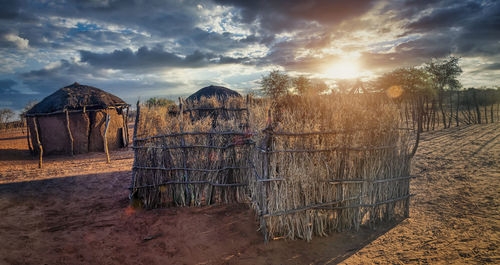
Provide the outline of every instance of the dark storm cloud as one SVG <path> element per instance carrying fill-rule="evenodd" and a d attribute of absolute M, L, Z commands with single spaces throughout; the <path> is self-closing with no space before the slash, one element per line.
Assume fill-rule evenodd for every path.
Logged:
<path fill-rule="evenodd" d="M 471 1 L 450 4 L 450 6 L 440 5 L 434 8 L 429 14 L 422 16 L 417 20 L 406 25 L 407 30 L 406 34 L 419 33 L 425 34 L 422 38 L 426 43 L 425 47 L 435 51 L 429 44 L 433 44 L 433 47 L 440 46 L 446 46 L 450 47 L 450 51 L 463 56 L 497 55 L 500 51 L 498 43 L 500 39 L 500 2 L 496 1 L 485 1 L 481 2 Z M 446 35 L 447 41 L 441 42 Z"/>
<path fill-rule="evenodd" d="M 85 1 L 76 0 L 69 1 L 63 5 L 50 6 L 47 11 L 54 15 L 72 18 L 83 18 L 91 20 L 102 21 L 130 27 L 130 28 L 146 30 L 155 34 L 167 36 L 175 36 L 182 35 L 186 29 L 191 29 L 199 22 L 199 18 L 196 5 L 202 1 L 180 1 L 170 0 L 166 1 L 162 0 L 140 1 L 127 0 L 123 1 Z"/>
<path fill-rule="evenodd" d="M 3 79 L 1 80 L 0 81 L 0 92 L 1 94 L 5 94 L 14 93 L 15 91 L 15 90 L 11 88 L 18 83 L 11 79 Z"/>
<path fill-rule="evenodd" d="M 164 51 L 163 47 L 155 47 L 151 49 L 145 47 L 141 47 L 135 52 L 129 49 L 116 50 L 110 53 L 96 53 L 89 51 L 80 51 L 81 61 L 100 68 L 117 69 L 133 69 L 156 68 L 174 67 L 179 68 L 197 68 L 207 66 L 211 64 L 241 63 L 248 58 L 235 58 L 223 56 L 218 56 L 214 54 L 204 53 L 197 51 L 184 57 L 170 52 Z"/>
<path fill-rule="evenodd" d="M 476 14 L 482 10 L 481 5 L 475 2 L 468 2 L 464 3 L 459 2 L 459 3 L 454 5 L 450 7 L 446 7 L 434 9 L 431 13 L 423 17 L 418 20 L 407 25 L 406 27 L 411 33 L 420 32 L 425 32 L 439 30 L 443 28 L 447 28 L 460 25 L 467 22 L 471 15 L 472 14 Z"/>
<path fill-rule="evenodd" d="M 196 49 L 204 52 L 217 53 L 223 53 L 227 51 L 240 48 L 244 48 L 251 44 L 258 43 L 269 42 L 265 37 L 258 37 L 254 35 L 250 35 L 242 39 L 238 40 L 234 38 L 234 34 L 227 32 L 220 33 L 214 32 L 208 32 L 199 28 L 195 28 L 186 32 L 185 36 L 179 37 L 178 42 L 181 45 L 185 47 L 192 47 Z"/>
<path fill-rule="evenodd" d="M 0 79 L 0 108 L 9 108 L 13 110 L 18 110 L 22 108 L 26 103 L 30 101 L 30 95 L 25 94 L 20 92 L 13 88 L 15 86 L 19 83 L 11 79 Z"/>
<path fill-rule="evenodd" d="M 0 20 L 10 19 L 14 19 L 18 17 L 19 15 L 19 10 L 20 4 L 18 1 L 4 0 L 0 0 Z"/>
<path fill-rule="evenodd" d="M 462 55 L 467 56 L 492 56 L 500 54 L 500 45 L 498 44 L 500 40 L 500 1 L 490 5 L 486 5 L 481 12 L 479 12 L 475 18 L 464 25 L 457 40 L 457 52 Z"/>
<path fill-rule="evenodd" d="M 312 54 L 298 57 L 296 55 L 296 50 L 300 48 L 317 45 L 316 42 L 319 40 L 315 38 L 311 38 L 300 41 L 293 41 L 281 42 L 274 45 L 267 56 L 258 60 L 258 65 L 278 65 L 283 66 L 287 71 L 310 72 L 322 72 L 326 66 L 332 63 L 332 62 L 340 58 L 336 55 L 327 55 L 319 57 Z"/>
<path fill-rule="evenodd" d="M 407 23 L 404 27 L 405 33 L 399 37 L 420 34 L 418 38 L 398 44 L 392 51 L 387 53 L 377 52 L 363 52 L 360 60 L 364 66 L 374 70 L 389 71 L 394 68 L 418 65 L 429 61 L 433 58 L 439 58 L 452 54 L 463 57 L 470 56 L 495 56 L 500 54 L 500 47 L 498 43 L 500 39 L 500 3 L 491 1 L 467 1 L 463 2 L 457 1 L 407 1 L 402 3 L 387 6 L 400 8 L 397 18 L 401 18 L 402 14 L 406 14 L 411 22 Z"/>
<path fill-rule="evenodd" d="M 76 81 L 80 82 L 80 80 L 94 80 L 107 78 L 108 76 L 102 72 L 87 65 L 79 64 L 65 60 L 60 60 L 58 64 L 52 67 L 29 71 L 29 72 L 19 74 L 19 79 L 22 80 L 22 83 L 34 91 L 43 95 L 47 95 L 51 91 L 57 88 L 63 87 L 64 85 L 68 85 Z"/>
<path fill-rule="evenodd" d="M 482 70 L 500 70 L 500 63 L 492 63 L 494 64 L 489 64 L 483 67 L 482 66 Z"/>
<path fill-rule="evenodd" d="M 386 53 L 364 52 L 360 58 L 361 63 L 365 68 L 377 71 L 389 71 L 395 68 L 402 67 L 416 66 L 429 61 L 433 58 L 439 58 L 447 56 L 453 53 L 452 47 L 453 39 L 446 35 L 441 35 L 437 36 L 426 36 L 400 44 L 391 52 Z"/>
<path fill-rule="evenodd" d="M 215 0 L 216 3 L 236 7 L 240 9 L 239 16 L 239 22 L 250 23 L 258 20 L 261 24 L 262 30 L 269 30 L 273 32 L 279 32 L 293 30 L 299 27 L 304 27 L 304 22 L 315 21 L 324 25 L 330 25 L 341 21 L 351 17 L 361 15 L 370 9 L 374 1 L 364 0 L 357 1 L 345 0 L 334 1 L 328 0 L 304 1 L 299 0 L 295 1 L 287 0 L 270 1 L 264 0 L 247 1 L 243 0 Z"/>
<path fill-rule="evenodd" d="M 155 90 L 159 91 L 167 89 L 182 87 L 182 83 L 153 80 L 139 80 L 133 77 L 129 78 L 114 79 L 100 69 L 86 64 L 77 63 L 65 60 L 61 60 L 58 64 L 53 67 L 26 72 L 18 75 L 18 79 L 21 80 L 22 84 L 32 89 L 36 94 L 22 94 L 25 103 L 30 100 L 41 99 L 52 93 L 58 89 L 76 82 L 101 88 L 125 99 L 133 100 L 137 99 L 138 95 L 147 95 L 147 91 Z"/>
<path fill-rule="evenodd" d="M 83 44 L 90 46 L 117 46 L 128 41 L 138 42 L 143 44 L 149 40 L 150 36 L 154 38 L 168 38 L 190 44 L 182 46 L 182 52 L 192 52 L 197 49 L 199 50 L 213 48 L 213 52 L 220 51 L 246 45 L 231 40 L 230 35 L 217 34 L 202 31 L 196 26 L 201 22 L 197 4 L 211 5 L 211 2 L 197 1 L 159 1 L 67 1 L 63 2 L 53 1 L 43 2 L 17 1 L 2 3 L 0 16 L 5 19 L 0 25 L 0 30 L 18 32 L 20 37 L 29 40 L 31 46 L 39 48 L 62 49 L 68 49 Z M 68 28 L 68 22 L 76 19 L 89 21 L 106 27 L 87 31 L 80 31 L 76 28 Z M 106 26 L 113 25 L 115 29 L 112 33 Z M 31 19 L 21 19 L 21 17 L 31 17 Z"/>

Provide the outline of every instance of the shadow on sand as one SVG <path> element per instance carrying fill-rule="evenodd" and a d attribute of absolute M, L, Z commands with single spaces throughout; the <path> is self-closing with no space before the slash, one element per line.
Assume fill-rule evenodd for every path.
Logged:
<path fill-rule="evenodd" d="M 26 139 L 26 136 L 15 136 L 17 137 L 12 137 L 0 138 L 0 141 L 17 140 L 20 139 Z"/>
<path fill-rule="evenodd" d="M 29 160 L 36 159 L 35 157 L 30 154 L 29 150 L 21 149 L 0 149 L 0 161 L 19 160 Z"/>
<path fill-rule="evenodd" d="M 393 222 L 377 226 L 375 230 L 364 227 L 357 231 L 335 233 L 327 237 L 316 237 L 310 242 L 299 240 L 292 241 L 276 240 L 265 244 L 261 234 L 255 230 L 258 226 L 254 214 L 248 207 L 221 205 L 202 207 L 188 207 L 148 210 L 131 216 L 124 221 L 123 213 L 129 204 L 127 188 L 130 182 L 131 171 L 126 171 L 70 176 L 65 177 L 5 184 L 0 184 L 0 210 L 19 222 L 13 227 L 8 227 L 7 222 L 0 230 L 1 234 L 5 228 L 15 235 L 16 230 L 40 230 L 42 238 L 34 239 L 42 242 L 53 238 L 69 238 L 57 244 L 72 245 L 72 236 L 61 235 L 94 235 L 106 227 L 109 238 L 142 238 L 153 232 L 172 235 L 164 238 L 155 239 L 155 244 L 172 244 L 178 248 L 178 253 L 183 253 L 194 247 L 185 243 L 185 238 L 190 238 L 196 243 L 208 246 L 199 252 L 211 264 L 226 263 L 221 253 L 235 251 L 239 254 L 230 260 L 232 264 L 336 264 L 345 260 L 396 226 L 400 222 Z M 140 257 L 142 249 L 135 249 L 138 242 L 115 242 Z M 157 255 L 162 256 L 162 249 L 148 249 Z M 182 260 L 186 258 L 181 254 L 171 256 L 175 260 Z M 82 247 L 100 251 L 92 246 L 84 244 Z M 33 211 L 33 217 L 26 217 L 26 211 Z M 160 230 L 149 231 L 145 224 Z M 121 253 L 108 253 L 110 258 Z M 236 246 L 229 242 L 239 242 Z M 218 212 L 226 213 L 221 216 Z"/>

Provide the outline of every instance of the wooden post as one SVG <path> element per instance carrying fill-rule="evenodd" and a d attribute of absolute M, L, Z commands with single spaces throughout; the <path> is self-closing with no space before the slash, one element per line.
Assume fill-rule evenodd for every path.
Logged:
<path fill-rule="evenodd" d="M 109 155 L 108 146 L 107 136 L 109 121 L 110 121 L 110 117 L 106 109 L 106 122 L 104 132 L 103 138 L 104 142 L 104 150 L 106 154 L 107 162 L 108 163 L 110 163 L 110 159 Z"/>
<path fill-rule="evenodd" d="M 184 106 L 182 98 L 179 97 L 179 104 L 180 112 L 179 119 L 180 117 L 179 127 L 181 135 L 180 134 L 180 138 L 181 144 L 180 142 L 182 153 L 182 163 L 184 170 L 184 181 L 187 182 L 189 181 L 189 175 L 188 177 L 189 172 L 186 169 L 187 165 L 186 164 L 187 156 L 185 148 L 184 149 L 185 143 L 185 139 L 183 134 L 182 136 L 183 130 L 183 118 Z M 189 184 L 185 183 L 185 199 L 186 205 L 190 205 L 190 199 Z"/>
<path fill-rule="evenodd" d="M 250 106 L 250 96 L 248 93 L 246 96 L 246 104 L 245 102 L 246 108 L 246 119 L 245 130 L 249 131 L 250 129 L 250 121 L 249 123 L 250 117 L 250 110 L 249 112 Z"/>
<path fill-rule="evenodd" d="M 68 135 L 70 142 L 71 150 L 71 154 L 73 157 L 74 153 L 74 141 L 70 128 L 69 114 L 68 110 L 65 110 L 66 122 L 66 126 L 68 134 Z"/>
<path fill-rule="evenodd" d="M 124 141 L 128 144 L 126 145 L 127 147 L 130 140 L 130 136 L 128 134 L 128 105 L 127 107 L 127 113 L 125 115 L 125 135 L 127 139 Z"/>
<path fill-rule="evenodd" d="M 118 109 L 117 107 L 117 113 L 119 113 L 121 112 L 122 122 L 122 129 L 121 133 L 122 139 L 122 143 L 123 147 L 126 147 L 128 144 L 128 138 L 126 134 L 127 128 L 127 124 L 125 116 L 125 113 L 123 107 L 119 107 Z M 118 111 L 119 108 L 121 111 Z"/>
<path fill-rule="evenodd" d="M 33 117 L 33 121 L 32 119 L 34 125 L 36 138 L 39 150 L 39 168 L 43 168 L 43 149 L 42 145 L 40 141 L 37 123 L 37 118 L 35 117 Z"/>
<path fill-rule="evenodd" d="M 32 156 L 34 153 L 34 149 L 33 151 L 32 144 L 30 138 L 30 129 L 28 125 L 27 117 L 24 119 L 26 119 L 26 123 L 27 135 L 26 134 L 27 138 L 27 141 L 30 153 Z"/>
<path fill-rule="evenodd" d="M 419 145 L 420 139 L 420 135 L 422 127 L 422 112 L 420 104 L 420 102 L 417 107 L 417 126 L 418 124 L 417 130 L 416 141 L 414 146 L 410 154 L 409 155 L 409 159 L 411 159 L 415 155 Z"/>
<path fill-rule="evenodd" d="M 264 159 L 262 160 L 263 164 L 263 179 L 268 179 L 271 177 L 270 170 L 271 155 L 270 151 L 272 151 L 273 133 L 272 123 L 271 108 L 268 111 L 267 127 L 264 130 L 265 137 L 264 138 Z M 265 215 L 268 214 L 267 195 L 267 188 L 266 184 L 271 182 L 260 181 L 261 188 L 260 186 L 261 192 L 261 215 Z M 270 237 L 267 230 L 267 222 L 265 217 L 261 216 L 261 228 L 264 235 L 264 241 L 267 243 Z"/>
<path fill-rule="evenodd" d="M 137 162 L 137 157 L 138 149 L 136 148 L 134 150 L 134 160 L 132 170 L 131 188 L 129 196 L 129 199 L 132 199 L 136 191 L 134 188 L 135 184 L 136 174 L 137 174 L 136 170 Z M 133 147 L 136 147 L 136 142 L 137 134 L 137 130 L 140 118 L 140 101 L 138 100 L 136 104 L 136 115 L 134 123 L 133 138 Z M 127 112 L 128 114 L 128 110 L 127 108 Z M 127 118 L 128 120 L 128 116 L 127 114 Z"/>

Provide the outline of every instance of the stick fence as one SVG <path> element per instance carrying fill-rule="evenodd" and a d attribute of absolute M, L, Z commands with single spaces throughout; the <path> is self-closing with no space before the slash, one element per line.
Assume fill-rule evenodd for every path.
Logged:
<path fill-rule="evenodd" d="M 363 128 L 345 127 L 337 130 L 285 130 L 280 128 L 280 120 L 273 120 L 271 109 L 267 114 L 267 127 L 261 131 L 253 126 L 252 111 L 247 97 L 246 108 L 222 106 L 211 107 L 190 105 L 179 99 L 179 110 L 161 114 L 167 121 L 162 125 L 170 129 L 165 132 L 158 131 L 153 135 L 144 130 L 147 126 L 139 124 L 151 118 L 139 118 L 140 108 L 138 108 L 133 146 L 135 156 L 132 175 L 131 196 L 141 201 L 143 207 L 150 208 L 178 205 L 195 206 L 222 203 L 238 202 L 251 203 L 259 218 L 260 229 L 266 241 L 275 238 L 302 239 L 311 240 L 313 236 L 323 236 L 335 231 L 358 229 L 360 225 L 372 225 L 396 218 L 404 218 L 409 216 L 410 188 L 410 161 L 416 147 L 411 148 L 414 135 L 411 128 L 377 124 Z M 142 130 L 140 139 L 137 129 L 138 124 Z"/>

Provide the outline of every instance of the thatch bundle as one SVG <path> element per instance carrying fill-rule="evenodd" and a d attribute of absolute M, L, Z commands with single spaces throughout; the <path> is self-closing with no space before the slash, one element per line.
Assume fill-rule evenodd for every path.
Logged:
<path fill-rule="evenodd" d="M 347 97 L 337 96 L 322 97 L 287 97 L 278 102 L 272 116 L 273 121 L 265 131 L 259 145 L 259 152 L 255 154 L 254 163 L 258 177 L 250 183 L 253 204 L 261 216 L 261 228 L 267 238 L 299 238 L 310 240 L 313 235 L 325 235 L 330 232 L 353 228 L 357 229 L 360 224 L 372 224 L 384 219 L 407 214 L 409 187 L 409 142 L 411 138 L 407 130 L 400 130 L 397 111 L 391 103 L 382 99 L 364 95 Z"/>
<path fill-rule="evenodd" d="M 246 201 L 248 190 L 247 184 L 250 174 L 247 155 L 251 151 L 253 143 L 250 138 L 248 123 L 248 112 L 245 106 L 245 101 L 240 98 L 231 98 L 223 103 L 216 100 L 203 98 L 199 101 L 195 101 L 167 108 L 159 108 L 141 109 L 141 113 L 137 132 L 138 136 L 134 143 L 135 152 L 133 194 L 146 208 L 174 205 L 206 205 L 218 202 L 241 202 Z M 172 115 L 168 113 L 178 113 L 178 115 Z"/>

